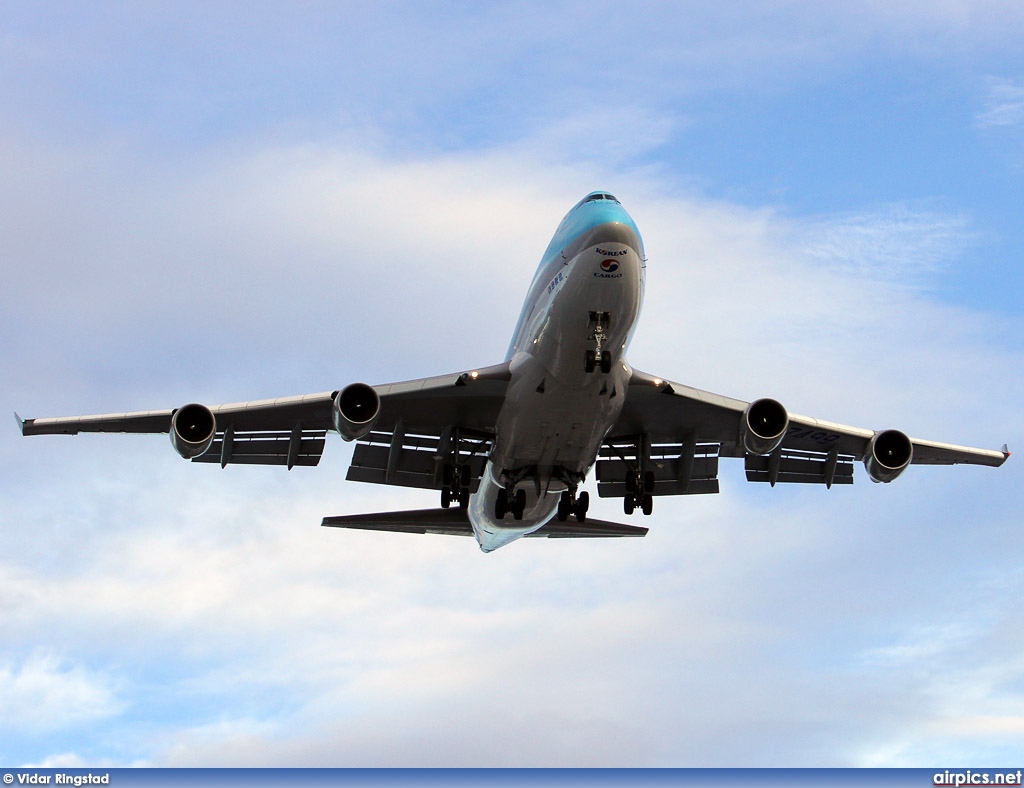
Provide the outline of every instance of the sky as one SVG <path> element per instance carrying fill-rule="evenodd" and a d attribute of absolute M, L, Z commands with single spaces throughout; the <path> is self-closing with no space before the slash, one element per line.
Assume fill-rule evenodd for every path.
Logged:
<path fill-rule="evenodd" d="M 651 3 L 66 3 L 4 2 L 0 40 L 0 400 L 26 418 L 262 399 L 460 371 L 501 361 L 533 271 L 562 215 L 586 192 L 615 193 L 639 225 L 649 259 L 647 297 L 628 360 L 643 371 L 745 400 L 774 396 L 796 414 L 986 448 L 1024 448 L 1024 7 L 1018 1 Z M 55 766 L 1019 766 L 1024 759 L 1024 467 L 1016 456 L 999 469 L 914 467 L 890 485 L 872 485 L 859 465 L 853 487 L 747 484 L 740 464 L 722 461 L 720 495 L 658 499 L 644 540 L 524 540 L 485 556 L 470 539 L 322 530 L 322 516 L 435 505 L 434 494 L 343 482 L 352 447 L 331 435 L 319 468 L 215 467 L 182 462 L 162 436 L 21 436 L 12 422 L 0 435 L 0 764 Z M 594 517 L 622 519 L 616 500 L 593 501 Z"/>

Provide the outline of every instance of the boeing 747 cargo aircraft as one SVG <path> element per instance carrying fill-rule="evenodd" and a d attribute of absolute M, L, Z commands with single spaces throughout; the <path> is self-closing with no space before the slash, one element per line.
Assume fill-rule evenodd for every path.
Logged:
<path fill-rule="evenodd" d="M 486 553 L 522 537 L 644 536 L 648 528 L 588 519 L 589 494 L 579 486 L 595 467 L 598 496 L 622 499 L 625 514 L 651 514 L 658 496 L 717 493 L 719 458 L 742 459 L 749 482 L 850 484 L 858 460 L 874 482 L 891 482 L 911 464 L 1003 465 L 1010 452 L 978 449 L 910 438 L 901 431 L 860 429 L 792 414 L 778 401 L 766 398 L 749 403 L 683 385 L 632 368 L 624 358 L 643 303 L 646 257 L 636 224 L 614 195 L 594 191 L 574 206 L 557 228 L 531 284 L 505 359 L 501 364 L 431 378 L 374 386 L 358 383 L 323 393 L 210 407 L 194 403 L 173 409 L 79 417 L 17 420 L 24 435 L 89 432 L 168 433 L 175 451 L 194 462 L 313 466 L 319 463 L 329 429 L 356 443 L 347 476 L 349 480 L 436 490 L 440 496 L 440 509 L 324 517 L 325 526 L 405 532 L 473 535 Z"/>

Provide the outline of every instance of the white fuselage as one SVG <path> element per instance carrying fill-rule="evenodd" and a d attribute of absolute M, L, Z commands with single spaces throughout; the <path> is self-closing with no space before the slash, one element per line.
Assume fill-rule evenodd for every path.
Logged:
<path fill-rule="evenodd" d="M 623 358 L 643 301 L 644 259 L 641 238 L 631 218 L 615 199 L 597 192 L 574 207 L 559 226 L 533 281 L 509 351 L 511 378 L 497 424 L 495 442 L 478 491 L 470 498 L 469 517 L 481 549 L 489 552 L 545 525 L 554 517 L 562 491 L 582 480 L 596 460 L 602 442 L 616 420 L 624 402 L 631 369 Z M 495 517 L 495 504 L 500 492 L 514 488 L 526 490 L 527 502 L 521 519 Z M 585 371 L 585 352 L 610 352 L 610 371 Z"/>

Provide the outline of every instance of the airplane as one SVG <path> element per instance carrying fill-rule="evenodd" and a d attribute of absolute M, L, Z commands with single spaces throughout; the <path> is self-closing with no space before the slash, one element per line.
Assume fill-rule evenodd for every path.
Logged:
<path fill-rule="evenodd" d="M 656 496 L 718 493 L 719 458 L 742 458 L 748 481 L 767 483 L 851 484 L 855 462 L 862 461 L 872 482 L 891 483 L 911 464 L 1001 466 L 1011 453 L 908 438 L 902 431 L 861 429 L 789 413 L 781 403 L 768 397 L 748 402 L 704 391 L 631 368 L 624 357 L 641 312 L 647 263 L 640 232 L 621 202 L 608 192 L 595 191 L 582 198 L 561 221 L 534 276 L 503 363 L 419 380 L 372 386 L 357 382 L 329 392 L 208 407 L 194 402 L 175 409 L 62 418 L 17 419 L 23 435 L 93 432 L 167 433 L 178 455 L 197 463 L 317 466 L 330 430 L 355 443 L 347 480 L 440 491 L 440 508 L 325 517 L 322 526 L 397 532 L 472 535 L 485 553 L 523 537 L 573 538 L 645 536 L 647 527 L 588 519 L 589 493 L 579 488 L 595 466 L 598 496 L 622 499 L 624 514 L 651 514 Z"/>

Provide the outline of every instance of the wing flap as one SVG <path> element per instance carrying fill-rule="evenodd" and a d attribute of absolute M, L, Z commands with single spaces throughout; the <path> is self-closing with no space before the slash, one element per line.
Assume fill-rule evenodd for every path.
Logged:
<path fill-rule="evenodd" d="M 824 484 L 829 487 L 833 484 L 853 484 L 853 457 L 813 452 L 805 452 L 787 449 L 780 449 L 775 453 L 766 456 L 750 455 L 745 456 L 745 468 L 747 480 L 752 482 L 783 483 L 809 483 Z"/>
<path fill-rule="evenodd" d="M 219 463 L 222 467 L 229 464 L 305 466 L 317 466 L 322 456 L 326 442 L 324 430 L 300 430 L 291 432 L 266 432 L 244 433 L 219 433 L 208 451 L 191 461 L 205 463 Z"/>
<path fill-rule="evenodd" d="M 442 469 L 446 462 L 463 467 L 468 466 L 470 474 L 469 488 L 473 493 L 477 490 L 491 446 L 491 437 L 471 432 L 468 438 L 459 437 L 467 431 L 448 429 L 436 430 L 434 435 L 412 434 L 397 425 L 394 431 L 375 430 L 357 442 L 346 478 L 355 481 L 425 489 L 441 489 L 443 485 Z"/>

